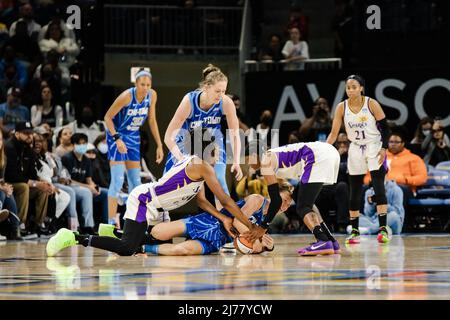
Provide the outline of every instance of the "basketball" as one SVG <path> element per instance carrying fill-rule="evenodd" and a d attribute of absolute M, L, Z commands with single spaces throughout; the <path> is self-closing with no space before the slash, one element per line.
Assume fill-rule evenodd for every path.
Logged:
<path fill-rule="evenodd" d="M 234 246 L 240 253 L 245 254 L 251 254 L 253 251 L 253 243 L 246 239 L 246 238 L 239 236 L 234 239 Z"/>

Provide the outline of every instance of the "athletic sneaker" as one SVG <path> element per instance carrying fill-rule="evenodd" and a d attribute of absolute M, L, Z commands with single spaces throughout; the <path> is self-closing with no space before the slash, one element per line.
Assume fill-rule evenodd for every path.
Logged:
<path fill-rule="evenodd" d="M 359 244 L 360 242 L 360 235 L 358 231 L 359 230 L 353 229 L 352 232 L 348 238 L 347 236 L 345 243 L 348 244 Z"/>
<path fill-rule="evenodd" d="M 101 223 L 99 225 L 98 232 L 99 236 L 112 237 L 118 239 L 118 238 L 114 233 L 115 226 L 111 224 L 107 224 Z"/>
<path fill-rule="evenodd" d="M 388 232 L 386 228 L 380 228 L 380 230 L 377 237 L 377 241 L 380 243 L 384 243 L 385 244 L 390 242 L 390 238 L 388 234 Z"/>
<path fill-rule="evenodd" d="M 56 234 L 56 235 L 49 239 L 49 240 L 46 247 L 47 255 L 50 257 L 55 256 L 57 253 L 65 248 L 76 245 L 78 243 L 75 239 L 75 233 L 70 230 L 65 228 L 61 228 Z"/>
<path fill-rule="evenodd" d="M 341 253 L 340 246 L 337 240 L 336 240 L 332 242 L 334 251 L 335 254 L 339 254 Z"/>
<path fill-rule="evenodd" d="M 304 248 L 301 248 L 297 251 L 300 255 L 305 256 L 328 255 L 336 253 L 335 252 L 332 241 L 318 241 L 316 242 L 311 244 L 311 245 Z"/>

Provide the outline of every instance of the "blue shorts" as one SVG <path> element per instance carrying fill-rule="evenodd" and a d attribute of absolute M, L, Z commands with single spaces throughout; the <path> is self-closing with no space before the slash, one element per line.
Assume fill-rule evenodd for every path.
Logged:
<path fill-rule="evenodd" d="M 107 132 L 108 158 L 108 160 L 113 161 L 135 161 L 140 162 L 141 158 L 140 153 L 140 136 L 132 135 L 121 135 L 121 139 L 125 144 L 127 148 L 127 153 L 123 154 L 118 151 L 117 146 L 114 140 L 111 135 Z"/>
<path fill-rule="evenodd" d="M 183 219 L 186 227 L 185 236 L 190 240 L 197 240 L 202 245 L 203 249 L 202 255 L 207 255 L 216 252 L 226 243 L 231 241 L 221 222 L 209 213 L 202 213 L 200 214 Z"/>

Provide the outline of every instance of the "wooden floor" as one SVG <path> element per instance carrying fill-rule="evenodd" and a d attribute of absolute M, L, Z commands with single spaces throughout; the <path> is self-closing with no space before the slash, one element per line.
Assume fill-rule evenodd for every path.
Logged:
<path fill-rule="evenodd" d="M 45 241 L 0 242 L 0 299 L 202 299 L 450 299 L 450 235 L 413 235 L 395 236 L 389 245 L 378 245 L 374 236 L 364 236 L 361 244 L 348 248 L 344 246 L 341 255 L 314 257 L 299 257 L 295 248 L 309 243 L 312 239 L 309 235 L 275 236 L 276 248 L 272 254 L 247 256 L 227 254 L 206 256 L 172 257 L 148 256 L 120 257 L 102 250 L 78 246 L 66 249 L 53 259 L 45 256 Z M 342 244 L 345 236 L 338 236 Z"/>

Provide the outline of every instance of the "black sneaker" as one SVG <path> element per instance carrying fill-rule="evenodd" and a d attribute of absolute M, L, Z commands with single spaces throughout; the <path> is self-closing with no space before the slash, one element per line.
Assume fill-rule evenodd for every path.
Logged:
<path fill-rule="evenodd" d="M 24 240 L 34 240 L 38 238 L 38 234 L 27 230 L 21 230 L 20 235 L 21 233 L 21 238 Z"/>
<path fill-rule="evenodd" d="M 2 222 L 8 218 L 10 213 L 9 210 L 5 209 L 1 209 L 3 210 L 0 210 L 0 222 Z"/>

